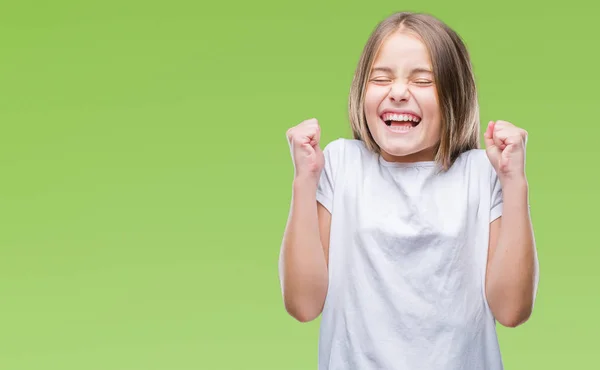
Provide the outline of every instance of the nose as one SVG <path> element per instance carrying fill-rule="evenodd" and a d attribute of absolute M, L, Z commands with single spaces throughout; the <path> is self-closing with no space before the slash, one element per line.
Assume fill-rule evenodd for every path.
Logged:
<path fill-rule="evenodd" d="M 409 90 L 407 85 L 402 83 L 397 83 L 392 85 L 390 89 L 389 96 L 392 101 L 407 101 L 410 95 Z"/>

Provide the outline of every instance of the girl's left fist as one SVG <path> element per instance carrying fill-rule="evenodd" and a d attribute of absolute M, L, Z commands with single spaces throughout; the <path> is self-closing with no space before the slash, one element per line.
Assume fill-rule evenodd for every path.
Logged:
<path fill-rule="evenodd" d="M 490 161 L 497 173 L 501 181 L 516 179 L 525 179 L 525 161 L 526 145 L 528 133 L 524 130 L 515 126 L 510 122 L 498 120 L 489 122 L 487 129 L 484 135 L 487 155 Z"/>

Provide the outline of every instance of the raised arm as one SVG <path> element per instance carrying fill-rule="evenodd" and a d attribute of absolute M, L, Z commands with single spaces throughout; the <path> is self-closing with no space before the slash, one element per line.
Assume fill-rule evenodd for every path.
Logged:
<path fill-rule="evenodd" d="M 485 135 L 488 156 L 497 173 L 502 187 L 503 207 L 502 216 L 491 223 L 489 249 L 486 278 L 486 294 L 489 306 L 498 322 L 507 327 L 515 327 L 527 321 L 532 314 L 539 278 L 539 266 L 532 223 L 530 215 L 528 198 L 529 188 L 525 173 L 525 156 L 526 132 L 505 121 L 498 121 L 490 124 Z"/>
<path fill-rule="evenodd" d="M 322 311 L 328 287 L 328 263 L 329 233 L 331 218 L 330 212 L 318 202 L 316 196 L 319 176 L 323 168 L 324 157 L 319 145 L 319 127 L 316 120 L 307 120 L 287 132 L 296 171 L 293 183 L 291 204 L 280 253 L 279 264 L 279 276 L 285 308 L 290 315 L 301 322 L 308 322 L 318 317 Z"/>

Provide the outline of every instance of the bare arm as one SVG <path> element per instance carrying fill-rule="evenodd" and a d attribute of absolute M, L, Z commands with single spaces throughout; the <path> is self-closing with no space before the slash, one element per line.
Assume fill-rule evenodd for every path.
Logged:
<path fill-rule="evenodd" d="M 507 327 L 516 327 L 528 320 L 532 312 L 539 278 L 538 273 L 539 268 L 533 230 L 528 207 L 528 183 L 524 180 L 509 182 L 503 185 L 504 198 L 503 203 L 503 216 L 491 223 L 488 263 L 486 278 L 486 294 L 491 310 L 499 323 Z"/>
<path fill-rule="evenodd" d="M 283 298 L 287 312 L 299 321 L 306 322 L 313 320 L 321 314 L 328 288 L 328 255 L 331 215 L 321 204 L 316 201 L 316 184 L 312 181 L 296 178 L 293 184 L 292 202 L 280 252 L 279 265 L 279 274 Z"/>

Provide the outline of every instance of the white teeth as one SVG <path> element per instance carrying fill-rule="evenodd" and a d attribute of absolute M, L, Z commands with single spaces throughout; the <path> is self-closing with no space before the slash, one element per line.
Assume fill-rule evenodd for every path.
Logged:
<path fill-rule="evenodd" d="M 414 127 L 410 126 L 389 126 L 389 128 L 391 131 L 398 132 L 406 132 L 412 129 Z"/>
<path fill-rule="evenodd" d="M 387 113 L 382 116 L 384 121 L 394 120 L 395 121 L 405 121 L 420 122 L 420 118 L 411 115 L 405 114 L 401 114 Z"/>

